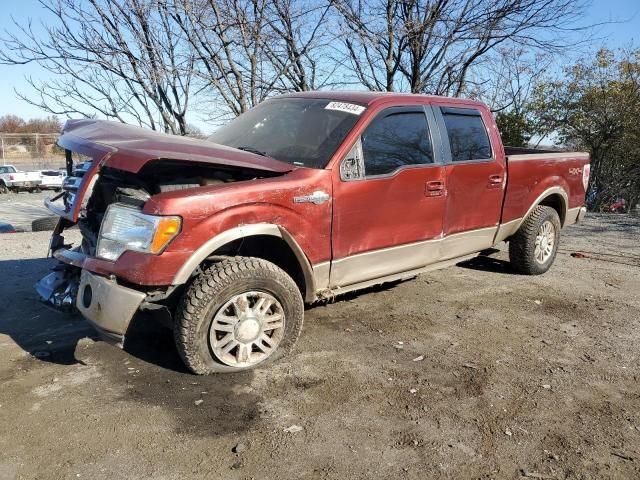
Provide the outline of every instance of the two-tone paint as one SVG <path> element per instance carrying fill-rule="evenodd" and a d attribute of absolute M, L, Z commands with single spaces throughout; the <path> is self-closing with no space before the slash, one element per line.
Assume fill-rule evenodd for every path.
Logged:
<path fill-rule="evenodd" d="M 315 92 L 293 95 L 356 103 L 367 108 L 324 169 L 302 168 L 246 152 L 201 141 L 165 135 L 130 127 L 87 120 L 68 124 L 59 143 L 65 148 L 93 158 L 91 170 L 81 179 L 73 205 L 65 209 L 49 202 L 50 208 L 71 222 L 77 221 L 83 199 L 94 176 L 105 166 L 136 173 L 150 161 L 167 159 L 247 167 L 278 174 L 270 178 L 163 193 L 152 196 L 142 208 L 146 214 L 179 215 L 183 220 L 181 233 L 159 256 L 126 251 L 116 262 L 87 257 L 80 261 L 83 270 L 142 286 L 165 286 L 185 284 L 200 264 L 230 242 L 253 235 L 271 235 L 282 239 L 295 255 L 305 276 L 304 297 L 309 303 L 325 295 L 382 282 L 451 263 L 489 247 L 515 233 L 527 214 L 541 202 L 556 207 L 564 226 L 579 220 L 586 194 L 581 173 L 590 159 L 583 153 L 506 156 L 495 121 L 487 107 L 478 102 L 440 97 L 362 92 Z M 428 120 L 435 159 L 433 164 L 403 167 L 388 175 L 345 181 L 340 174 L 341 162 L 376 115 L 393 106 L 422 108 Z M 486 127 L 492 147 L 492 157 L 481 161 L 453 163 L 439 108 L 477 108 Z"/>

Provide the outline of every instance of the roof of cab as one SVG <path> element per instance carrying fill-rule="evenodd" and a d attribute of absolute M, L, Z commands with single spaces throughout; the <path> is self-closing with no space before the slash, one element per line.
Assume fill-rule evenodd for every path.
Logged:
<path fill-rule="evenodd" d="M 396 100 L 401 101 L 402 99 L 420 97 L 430 100 L 445 100 L 449 103 L 458 103 L 482 105 L 482 103 L 474 100 L 419 94 L 391 92 L 369 91 L 308 91 L 306 92 L 295 92 L 282 95 L 272 98 L 311 98 L 326 99 L 345 102 L 351 102 L 369 106 L 375 102 L 383 100 Z"/>

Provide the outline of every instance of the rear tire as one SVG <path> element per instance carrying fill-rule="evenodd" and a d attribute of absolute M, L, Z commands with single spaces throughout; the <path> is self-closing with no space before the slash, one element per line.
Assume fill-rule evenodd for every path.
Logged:
<path fill-rule="evenodd" d="M 0 194 L 7 194 L 9 193 L 9 189 L 7 187 L 4 182 L 0 182 Z"/>
<path fill-rule="evenodd" d="M 292 350 L 302 330 L 304 313 L 304 306 L 301 294 L 293 279 L 273 263 L 261 259 L 248 257 L 230 257 L 209 267 L 195 279 L 185 292 L 177 308 L 174 335 L 178 351 L 186 366 L 195 374 L 208 374 L 218 372 L 235 372 L 255 368 L 281 358 Z"/>
<path fill-rule="evenodd" d="M 561 226 L 559 216 L 553 208 L 546 206 L 537 206 L 529 215 L 509 242 L 509 256 L 512 267 L 521 274 L 532 275 L 538 275 L 544 273 L 550 268 L 554 261 L 558 250 Z"/>

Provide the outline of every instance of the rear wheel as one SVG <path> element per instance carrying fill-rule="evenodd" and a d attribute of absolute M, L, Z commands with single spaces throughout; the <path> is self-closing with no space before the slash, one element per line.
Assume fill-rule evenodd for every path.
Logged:
<path fill-rule="evenodd" d="M 537 206 L 525 220 L 516 234 L 509 241 L 509 253 L 510 261 L 515 270 L 523 274 L 534 275 L 545 273 L 550 268 L 554 261 L 558 250 L 561 225 L 558 214 L 553 208 L 546 206 Z"/>
<path fill-rule="evenodd" d="M 0 181 L 0 194 L 8 194 L 9 192 L 9 190 L 3 181 Z"/>
<path fill-rule="evenodd" d="M 212 265 L 196 278 L 185 292 L 177 309 L 174 335 L 179 353 L 190 370 L 197 374 L 207 374 L 217 372 L 232 372 L 250 369 L 278 359 L 292 350 L 300 334 L 303 325 L 304 307 L 301 294 L 293 279 L 277 266 L 267 261 L 256 258 L 234 257 Z"/>

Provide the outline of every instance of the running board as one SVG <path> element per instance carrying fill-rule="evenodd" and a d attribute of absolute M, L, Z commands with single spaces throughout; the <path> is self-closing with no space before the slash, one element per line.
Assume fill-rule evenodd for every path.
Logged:
<path fill-rule="evenodd" d="M 439 262 L 415 269 L 390 275 L 369 280 L 345 286 L 339 286 L 332 289 L 327 289 L 316 293 L 318 299 L 329 298 L 357 290 L 363 289 L 374 286 L 396 281 L 400 281 L 415 277 L 423 273 L 448 267 L 473 258 L 479 255 L 480 251 L 474 253 L 465 255 L 451 259 Z"/>

